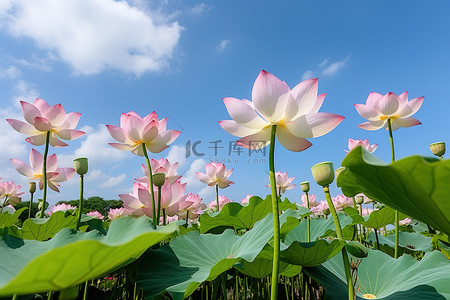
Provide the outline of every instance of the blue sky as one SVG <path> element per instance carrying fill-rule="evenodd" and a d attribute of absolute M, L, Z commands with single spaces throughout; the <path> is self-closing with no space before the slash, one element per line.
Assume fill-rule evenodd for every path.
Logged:
<path fill-rule="evenodd" d="M 160 1 L 68 0 L 62 5 L 58 0 L 3 0 L 0 6 L 0 177 L 26 185 L 28 181 L 13 169 L 10 158 L 18 158 L 27 161 L 31 146 L 5 122 L 6 118 L 22 119 L 18 100 L 32 101 L 38 96 L 53 105 L 61 102 L 67 112 L 76 111 L 82 114 L 78 128 L 87 132 L 85 136 L 70 142 L 68 147 L 49 150 L 59 156 L 60 166 L 72 166 L 72 158 L 85 155 L 90 160 L 90 172 L 86 179 L 86 196 L 98 195 L 107 199 L 117 199 L 119 194 L 129 192 L 135 177 L 141 177 L 140 164 L 145 162 L 142 158 L 110 147 L 107 143 L 114 142 L 105 129 L 105 124 L 119 125 L 119 114 L 133 110 L 143 116 L 155 110 L 159 116 L 168 118 L 168 128 L 180 130 L 182 134 L 170 147 L 153 158 L 167 157 L 180 162 L 179 171 L 188 183 L 188 191 L 199 192 L 207 202 L 214 198 L 214 188 L 207 188 L 195 178 L 195 171 L 201 171 L 210 159 L 228 159 L 228 144 L 236 139 L 221 129 L 217 122 L 229 118 L 222 97 L 250 98 L 254 80 L 263 68 L 293 86 L 305 79 L 319 76 L 319 92 L 328 94 L 320 111 L 339 114 L 347 118 L 328 135 L 310 140 L 314 146 L 301 153 L 292 153 L 276 143 L 276 169 L 295 177 L 294 183 L 312 179 L 310 168 L 316 163 L 329 160 L 337 167 L 345 156 L 348 138 L 361 139 L 368 138 L 371 144 L 379 144 L 375 155 L 386 161 L 390 159 L 388 134 L 385 130 L 365 131 L 355 126 L 365 121 L 354 109 L 354 103 L 364 103 L 370 91 L 399 94 L 407 90 L 410 98 L 426 96 L 422 107 L 414 116 L 424 124 L 394 131 L 397 158 L 415 154 L 430 155 L 428 144 L 437 141 L 446 141 L 450 124 L 447 88 L 450 78 L 449 3 L 445 1 L 221 1 L 208 2 L 188 1 Z M 234 153 L 226 167 L 235 169 L 231 178 L 236 184 L 220 192 L 236 202 L 248 194 L 268 195 L 268 162 L 249 160 L 246 152 L 240 158 Z M 62 185 L 60 194 L 52 192 L 48 196 L 51 203 L 61 200 L 76 199 L 78 181 L 75 177 Z M 197 148 L 205 156 L 185 158 L 186 142 L 202 141 Z M 297 187 L 285 194 L 290 200 L 299 201 L 301 190 Z M 210 142 L 222 140 L 216 157 Z M 312 183 L 312 192 L 322 195 L 318 186 Z M 265 159 L 260 155 L 252 155 L 250 159 Z M 34 147 L 42 152 L 44 147 Z"/>

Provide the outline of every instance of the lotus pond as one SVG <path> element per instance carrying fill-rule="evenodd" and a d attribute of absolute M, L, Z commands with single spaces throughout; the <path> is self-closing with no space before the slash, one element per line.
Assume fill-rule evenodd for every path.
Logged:
<path fill-rule="evenodd" d="M 26 135 L 26 140 L 36 148 L 30 148 L 30 164 L 12 157 L 11 162 L 18 172 L 30 179 L 28 192 L 6 178 L 0 184 L 0 245 L 2 256 L 0 268 L 0 299 L 339 299 L 450 299 L 450 162 L 444 158 L 445 144 L 440 142 L 429 145 L 435 157 L 412 156 L 396 160 L 393 134 L 397 129 L 421 124 L 412 116 L 421 107 L 424 97 L 409 100 L 406 92 L 400 95 L 370 93 L 365 104 L 355 104 L 356 111 L 368 121 L 358 126 L 366 130 L 386 129 L 386 137 L 391 143 L 391 162 L 380 161 L 373 153 L 378 145 L 370 145 L 368 140 L 349 140 L 349 152 L 337 170 L 331 162 L 311 163 L 311 171 L 316 182 L 301 182 L 298 199 L 286 199 L 282 194 L 294 186 L 293 178 L 282 172 L 275 172 L 277 138 L 280 145 L 294 152 L 304 151 L 312 145 L 308 139 L 327 134 L 340 124 L 344 117 L 319 111 L 326 95 L 318 93 L 318 79 L 305 80 L 291 89 L 282 80 L 262 70 L 253 86 L 251 101 L 224 97 L 224 103 L 232 119 L 218 122 L 225 131 L 240 138 L 236 145 L 250 149 L 269 148 L 270 195 L 249 195 L 236 204 L 220 194 L 221 190 L 231 186 L 232 171 L 221 163 L 207 163 L 205 173 L 197 172 L 198 179 L 216 192 L 216 197 L 207 205 L 197 194 L 185 193 L 186 185 L 177 173 L 177 162 L 151 159 L 152 154 L 164 151 L 180 135 L 179 131 L 166 129 L 168 119 L 159 119 L 155 111 L 143 117 L 134 112 L 122 113 L 119 126 L 107 125 L 108 131 L 117 142 L 110 146 L 142 157 L 143 178 L 136 178 L 132 192 L 119 195 L 122 206 L 96 211 L 89 209 L 89 200 L 84 199 L 84 177 L 88 172 L 88 158 L 75 159 L 73 168 L 60 166 L 52 148 L 69 146 L 65 142 L 82 136 L 84 132 L 75 129 L 81 114 L 65 112 L 61 104 L 51 106 L 40 98 L 33 103 L 21 102 L 24 120 L 7 119 L 12 128 Z M 46 194 L 57 191 L 72 176 L 80 177 L 80 194 L 76 203 L 63 203 L 49 207 Z M 323 195 L 310 195 L 310 184 L 323 187 Z M 329 187 L 335 181 L 342 195 L 331 195 Z"/>

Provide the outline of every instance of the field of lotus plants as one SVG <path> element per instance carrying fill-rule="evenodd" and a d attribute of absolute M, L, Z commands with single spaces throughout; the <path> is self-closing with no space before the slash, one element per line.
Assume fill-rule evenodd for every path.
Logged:
<path fill-rule="evenodd" d="M 412 115 L 418 111 L 424 99 L 420 96 L 409 101 L 407 91 L 400 95 L 370 93 L 365 104 L 354 104 L 358 114 L 368 121 L 358 126 L 366 130 L 385 129 L 390 140 L 392 161 L 385 163 L 372 154 L 378 147 L 365 140 L 349 140 L 349 152 L 338 169 L 330 162 L 311 163 L 311 171 L 315 181 L 298 183 L 303 193 L 296 199 L 285 199 L 282 194 L 296 185 L 286 172 L 276 171 L 275 137 L 288 151 L 301 152 L 312 145 L 308 139 L 328 134 L 345 118 L 335 114 L 319 112 L 326 94 L 318 94 L 318 79 L 305 80 L 292 88 L 269 72 L 261 71 L 253 86 L 251 101 L 232 98 L 222 99 L 232 120 L 219 120 L 219 125 L 230 134 L 239 137 L 238 146 L 252 149 L 269 148 L 270 195 L 248 195 L 238 203 L 230 201 L 221 191 L 233 184 L 233 171 L 221 163 L 210 162 L 197 176 L 200 181 L 214 189 L 216 197 L 208 204 L 196 194 L 186 193 L 186 185 L 177 173 L 177 162 L 151 159 L 152 154 L 163 152 L 181 133 L 166 128 L 167 118 L 161 119 L 153 112 L 144 117 L 132 111 L 120 115 L 120 126 L 107 125 L 108 132 L 118 142 L 110 146 L 142 157 L 142 178 L 136 178 L 131 193 L 118 195 L 124 206 L 104 212 L 84 210 L 84 177 L 88 170 L 88 158 L 74 159 L 74 167 L 60 167 L 52 148 L 69 146 L 65 143 L 85 134 L 76 128 L 81 113 L 66 113 L 61 103 L 52 106 L 42 99 L 21 103 L 24 120 L 7 119 L 13 129 L 27 136 L 25 140 L 35 148 L 30 148 L 29 163 L 14 158 L 10 161 L 17 171 L 30 180 L 28 190 L 4 178 L 0 185 L 0 299 L 319 299 L 450 299 L 450 161 L 444 159 L 445 144 L 440 141 L 429 146 L 435 157 L 412 156 L 396 160 L 394 142 L 396 129 L 421 124 Z M 72 175 L 80 178 L 79 205 L 60 204 L 48 207 L 47 194 L 57 192 Z M 343 194 L 331 195 L 329 187 L 335 180 Z M 316 195 L 309 193 L 311 185 L 321 185 L 324 194 Z M 33 198 L 40 210 L 32 214 Z M 15 209 L 22 202 L 29 201 L 29 205 Z"/>

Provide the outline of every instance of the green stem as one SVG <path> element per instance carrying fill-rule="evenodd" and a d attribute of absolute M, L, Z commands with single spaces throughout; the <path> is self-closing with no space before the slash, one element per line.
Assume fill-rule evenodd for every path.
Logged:
<path fill-rule="evenodd" d="M 32 209 L 33 197 L 34 193 L 29 193 L 31 194 L 30 199 L 29 210 L 28 215 L 28 219 L 32 218 L 31 217 Z"/>
<path fill-rule="evenodd" d="M 153 224 L 155 230 L 156 228 L 156 206 L 154 194 L 153 183 L 152 173 L 150 161 L 148 156 L 146 147 L 145 143 L 141 143 L 144 156 L 145 157 L 149 175 L 149 188 L 151 195 L 152 204 L 153 212 Z"/>
<path fill-rule="evenodd" d="M 380 250 L 380 246 L 378 234 L 378 230 L 374 228 L 375 234 L 377 245 L 377 250 Z"/>
<path fill-rule="evenodd" d="M 276 186 L 275 174 L 274 157 L 275 143 L 276 129 L 276 125 L 272 125 L 271 130 L 271 135 L 269 155 L 270 182 L 272 198 L 272 208 L 274 227 L 274 243 L 273 266 L 272 275 L 271 296 L 271 300 L 276 300 L 278 295 L 278 289 L 279 267 L 280 243 L 280 230 L 279 217 L 278 202 Z"/>
<path fill-rule="evenodd" d="M 310 242 L 310 217 L 308 214 L 307 219 L 307 242 Z M 305 192 L 306 196 L 307 204 L 307 208 L 310 209 L 309 195 L 308 192 Z"/>
<path fill-rule="evenodd" d="M 88 298 L 88 293 L 89 285 L 88 281 L 86 281 L 84 287 L 84 289 L 83 300 L 87 300 Z"/>
<path fill-rule="evenodd" d="M 343 237 L 342 231 L 337 213 L 333 203 L 331 197 L 328 186 L 324 186 L 323 189 L 325 193 L 325 197 L 330 210 L 330 212 L 333 218 L 336 229 L 336 232 L 338 239 L 345 242 L 345 240 Z M 354 290 L 352 277 L 350 268 L 349 261 L 346 249 L 345 250 L 345 246 L 342 250 L 342 254 L 344 265 L 347 283 L 348 289 L 348 300 L 354 300 Z"/>
<path fill-rule="evenodd" d="M 47 300 L 52 300 L 53 298 L 53 293 L 54 295 L 53 291 L 49 291 L 48 294 Z"/>
<path fill-rule="evenodd" d="M 2 213 L 5 206 L 8 200 L 8 195 L 7 197 L 6 195 L 5 200 L 2 205 L 0 211 L 0 213 Z"/>
<path fill-rule="evenodd" d="M 399 214 L 397 210 L 395 212 L 395 245 L 394 258 L 396 259 L 398 258 L 398 254 L 399 230 Z M 392 164 L 393 163 L 395 162 L 395 155 L 394 146 L 393 133 L 391 124 L 391 120 L 390 117 L 387 121 L 390 139 L 391 149 Z"/>
<path fill-rule="evenodd" d="M 166 214 L 165 209 L 162 210 L 163 216 L 163 224 L 165 227 L 166 223 Z"/>
<path fill-rule="evenodd" d="M 18 296 L 17 293 L 15 293 L 12 298 L 12 300 L 16 300 Z"/>
<path fill-rule="evenodd" d="M 219 192 L 218 188 L 219 190 L 218 184 L 215 186 L 216 190 L 216 195 L 217 207 L 217 211 L 220 211 L 219 194 Z"/>
<path fill-rule="evenodd" d="M 160 219 L 161 203 L 161 191 L 162 187 L 160 186 L 158 186 L 158 198 L 157 215 L 157 222 L 159 225 Z"/>
<path fill-rule="evenodd" d="M 84 175 L 82 174 L 80 174 L 80 193 L 79 202 L 78 217 L 77 221 L 76 230 L 79 230 L 80 225 L 81 221 L 82 212 L 83 208 L 83 200 L 84 182 Z"/>
<path fill-rule="evenodd" d="M 51 132 L 47 130 L 46 136 L 44 152 L 43 163 L 43 175 L 42 173 L 43 179 L 43 195 L 41 211 L 39 218 L 43 218 L 44 216 L 45 207 L 47 195 L 47 160 L 49 145 L 49 141 Z"/>

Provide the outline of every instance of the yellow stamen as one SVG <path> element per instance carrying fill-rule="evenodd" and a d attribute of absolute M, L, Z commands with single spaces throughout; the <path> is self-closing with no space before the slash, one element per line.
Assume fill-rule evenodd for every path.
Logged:
<path fill-rule="evenodd" d="M 365 294 L 362 296 L 366 299 L 376 299 L 376 296 L 372 294 Z"/>

